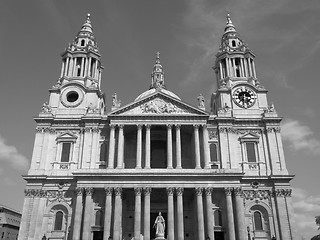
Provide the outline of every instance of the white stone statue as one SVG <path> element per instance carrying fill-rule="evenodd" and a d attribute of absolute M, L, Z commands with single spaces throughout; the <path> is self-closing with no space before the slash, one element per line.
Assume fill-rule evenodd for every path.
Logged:
<path fill-rule="evenodd" d="M 153 227 L 154 228 L 156 228 L 156 239 L 164 239 L 165 229 L 165 221 L 161 214 L 161 212 L 159 212 L 159 214 L 155 220 Z"/>
<path fill-rule="evenodd" d="M 198 107 L 200 108 L 204 108 L 205 106 L 205 100 L 202 94 L 201 94 L 197 97 L 198 103 Z"/>

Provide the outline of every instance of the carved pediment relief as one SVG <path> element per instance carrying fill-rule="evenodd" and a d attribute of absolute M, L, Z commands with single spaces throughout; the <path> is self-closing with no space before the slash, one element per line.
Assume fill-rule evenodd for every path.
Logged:
<path fill-rule="evenodd" d="M 76 141 L 77 137 L 75 134 L 70 131 L 66 131 L 68 132 L 65 132 L 59 135 L 56 139 L 58 141 Z"/>
<path fill-rule="evenodd" d="M 242 141 L 259 141 L 259 135 L 256 135 L 258 134 L 251 132 L 249 132 L 243 135 L 239 138 L 241 142 Z"/>
<path fill-rule="evenodd" d="M 159 94 L 159 95 L 145 100 L 143 101 L 137 102 L 130 104 L 123 108 L 116 111 L 111 115 L 207 115 L 204 111 L 197 108 L 184 103 L 180 101 L 172 100 L 174 99 L 167 98 Z"/>

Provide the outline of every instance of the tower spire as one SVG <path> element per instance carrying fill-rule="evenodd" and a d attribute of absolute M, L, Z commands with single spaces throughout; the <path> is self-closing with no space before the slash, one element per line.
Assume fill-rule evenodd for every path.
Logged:
<path fill-rule="evenodd" d="M 101 65 L 101 57 L 93 31 L 91 20 L 91 15 L 88 13 L 85 21 L 72 43 L 71 42 L 62 54 L 62 65 L 61 74 L 59 82 L 62 84 L 72 81 L 76 81 L 82 83 L 85 87 L 99 88 L 100 90 L 101 78 L 101 73 L 103 68 Z"/>
<path fill-rule="evenodd" d="M 235 26 L 233 24 L 231 20 L 230 14 L 228 13 L 226 18 L 227 18 L 225 30 L 225 33 L 232 32 L 236 32 Z"/>
<path fill-rule="evenodd" d="M 160 52 L 157 52 L 156 55 L 156 59 L 151 76 L 152 83 L 151 84 L 150 88 L 165 88 L 164 81 L 164 73 L 163 68 L 160 62 Z"/>

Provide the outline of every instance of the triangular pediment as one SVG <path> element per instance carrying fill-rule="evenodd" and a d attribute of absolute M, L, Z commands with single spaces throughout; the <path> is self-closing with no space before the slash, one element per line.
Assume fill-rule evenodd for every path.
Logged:
<path fill-rule="evenodd" d="M 133 102 L 114 111 L 109 115 L 113 116 L 116 115 L 121 116 L 126 115 L 130 116 L 135 115 L 199 115 L 206 116 L 210 114 L 198 108 L 192 106 L 166 94 L 161 92 L 157 92 L 150 95 L 140 100 Z"/>
<path fill-rule="evenodd" d="M 67 131 L 62 133 L 55 139 L 58 141 L 73 141 L 77 139 L 77 136 L 73 133 L 71 131 Z"/>
<path fill-rule="evenodd" d="M 246 133 L 240 137 L 240 140 L 243 141 L 259 141 L 259 135 L 256 134 L 252 132 L 248 132 Z"/>

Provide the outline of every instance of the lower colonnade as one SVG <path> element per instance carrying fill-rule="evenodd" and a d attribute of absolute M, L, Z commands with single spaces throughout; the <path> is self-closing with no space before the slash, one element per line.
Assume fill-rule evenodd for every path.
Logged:
<path fill-rule="evenodd" d="M 194 223 L 196 228 L 194 238 L 200 240 L 215 239 L 214 232 L 214 220 L 212 198 L 215 191 L 224 191 L 225 201 L 225 213 L 227 217 L 227 223 L 226 230 L 228 239 L 235 240 L 237 234 L 244 235 L 241 232 L 244 224 L 243 207 L 243 201 L 241 192 L 241 188 L 233 188 L 215 189 L 211 187 L 196 187 L 192 188 L 174 187 L 167 187 L 161 189 L 167 191 L 166 202 L 167 209 L 163 209 L 166 213 L 165 228 L 166 239 L 172 240 L 176 239 L 181 240 L 185 239 L 186 230 L 184 224 L 185 219 L 184 212 L 184 205 L 187 201 L 183 198 L 186 190 L 190 193 L 194 194 Z M 104 207 L 103 240 L 118 239 L 122 239 L 123 229 L 123 191 L 131 188 L 111 187 L 105 187 L 105 192 Z M 73 240 L 88 239 L 92 239 L 92 233 L 94 201 L 93 200 L 93 193 L 100 188 L 95 189 L 90 187 L 77 188 L 77 194 L 74 223 L 73 226 Z M 141 234 L 144 240 L 151 240 L 151 228 L 155 219 L 150 219 L 151 211 L 154 212 L 151 208 L 151 197 L 152 191 L 161 188 L 142 187 L 135 187 L 130 189 L 134 191 L 134 228 L 133 239 L 140 239 Z"/>

